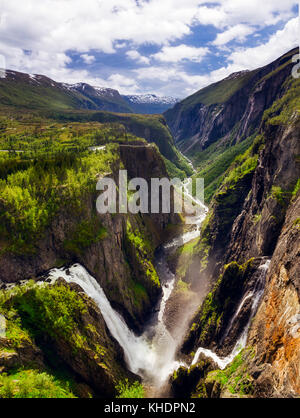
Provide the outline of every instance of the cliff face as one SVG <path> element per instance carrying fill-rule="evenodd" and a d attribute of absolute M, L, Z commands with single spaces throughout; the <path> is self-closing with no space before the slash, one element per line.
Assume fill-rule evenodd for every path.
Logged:
<path fill-rule="evenodd" d="M 279 125 L 275 126 L 269 125 L 265 127 L 264 132 L 265 147 L 260 156 L 257 168 L 255 172 L 251 189 L 242 211 L 233 224 L 231 240 L 229 245 L 227 259 L 234 254 L 235 258 L 242 259 L 248 258 L 250 254 L 254 256 L 272 256 L 282 227 L 293 190 L 299 178 L 299 162 L 300 144 L 299 140 L 300 126 L 295 113 L 288 126 Z"/>
<path fill-rule="evenodd" d="M 284 82 L 291 73 L 293 64 L 291 59 L 298 51 L 294 50 L 272 63 L 256 71 L 236 73 L 222 81 L 206 88 L 181 102 L 164 114 L 176 143 L 183 152 L 191 156 L 196 152 L 205 149 L 214 142 L 221 140 L 226 143 L 232 144 L 241 141 L 254 133 L 259 125 L 264 111 L 270 107 L 274 101 L 281 96 L 284 90 Z"/>
<path fill-rule="evenodd" d="M 251 317 L 251 304 L 261 277 L 260 269 L 269 259 L 271 263 L 263 283 L 264 295 L 259 309 L 250 325 L 250 331 L 246 349 L 238 360 L 239 364 L 237 368 L 229 366 L 222 375 L 225 379 L 222 384 L 217 374 L 209 376 L 202 381 L 206 390 L 198 396 L 234 396 L 228 390 L 231 380 L 245 378 L 248 390 L 243 395 L 261 397 L 284 396 L 295 396 L 300 394 L 299 365 L 299 333 L 300 329 L 299 314 L 300 305 L 299 280 L 299 184 L 300 175 L 299 156 L 300 152 L 299 98 L 299 81 L 293 80 L 282 98 L 266 113 L 260 126 L 259 134 L 247 153 L 237 159 L 228 171 L 212 202 L 210 214 L 202 229 L 202 235 L 187 274 L 196 289 L 201 289 L 202 283 L 209 278 L 212 290 L 198 311 L 185 341 L 183 349 L 187 354 L 201 347 L 210 348 L 223 357 L 231 353 Z M 240 394 L 241 386 L 237 385 L 236 395 Z"/>
<path fill-rule="evenodd" d="M 152 215 L 99 215 L 96 211 L 96 200 L 99 195 L 96 191 L 88 195 L 83 191 L 80 211 L 71 207 L 62 208 L 44 234 L 44 238 L 36 243 L 35 255 L 24 255 L 2 254 L 0 266 L 0 281 L 7 283 L 13 283 L 41 275 L 49 269 L 78 262 L 85 266 L 100 284 L 114 307 L 121 311 L 132 327 L 139 330 L 145 318 L 151 311 L 162 291 L 153 265 L 154 261 L 154 250 L 159 245 L 163 230 L 172 220 L 171 215 L 160 214 Z M 118 182 L 118 172 L 121 165 L 128 169 L 129 178 L 141 175 L 148 179 L 152 177 L 168 177 L 162 157 L 154 147 L 141 145 L 139 146 L 122 146 L 120 153 L 120 166 L 112 167 L 112 174 Z M 85 228 L 92 227 L 91 233 L 96 235 L 97 229 L 103 230 L 101 239 L 93 240 L 82 248 L 78 238 L 82 224 Z M 139 239 L 148 243 L 146 252 L 138 246 Z"/>
<path fill-rule="evenodd" d="M 249 344 L 255 348 L 255 355 L 251 368 L 253 363 L 260 366 L 255 380 L 255 393 L 259 396 L 300 395 L 300 237 L 299 230 L 300 194 L 288 210 L 284 224 L 273 255 L 268 276 L 263 300 L 253 323 L 249 337 Z"/>

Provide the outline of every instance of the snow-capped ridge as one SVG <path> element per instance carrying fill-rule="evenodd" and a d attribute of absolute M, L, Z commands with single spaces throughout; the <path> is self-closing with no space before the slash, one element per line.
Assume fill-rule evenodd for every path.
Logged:
<path fill-rule="evenodd" d="M 175 105 L 178 101 L 179 103 L 179 99 L 177 98 L 166 96 L 162 96 L 162 97 L 154 95 L 155 94 L 143 94 L 141 95 L 129 95 L 125 97 L 130 101 L 130 102 L 140 104 L 156 104 Z"/>

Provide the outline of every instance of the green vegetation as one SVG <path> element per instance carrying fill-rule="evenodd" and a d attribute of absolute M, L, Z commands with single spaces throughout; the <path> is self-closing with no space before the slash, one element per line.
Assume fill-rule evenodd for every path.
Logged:
<path fill-rule="evenodd" d="M 209 372 L 206 379 L 205 384 L 212 384 L 215 382 L 219 383 L 220 389 L 223 393 L 227 390 L 232 394 L 236 394 L 242 397 L 251 395 L 253 391 L 253 387 L 252 380 L 247 371 L 247 362 L 248 358 L 252 356 L 253 352 L 252 347 L 241 351 L 235 358 L 231 364 L 227 366 L 225 370 L 220 370 Z"/>
<path fill-rule="evenodd" d="M 298 228 L 300 228 L 300 217 L 298 218 L 294 221 L 294 226 Z"/>
<path fill-rule="evenodd" d="M 127 253 L 129 258 L 129 262 L 135 271 L 138 272 L 139 282 L 133 281 L 133 290 L 135 297 L 135 303 L 141 307 L 142 302 L 148 299 L 146 291 L 152 289 L 160 289 L 160 280 L 153 264 L 154 256 L 154 246 L 148 233 L 148 236 L 142 221 L 137 218 L 135 219 L 127 219 L 126 240 Z"/>
<path fill-rule="evenodd" d="M 142 138 L 148 142 L 156 144 L 161 154 L 182 170 L 189 174 L 191 173 L 191 168 L 183 156 L 176 150 L 171 133 L 166 125 L 164 118 L 160 115 L 143 115 L 119 114 L 107 112 L 91 111 L 68 111 L 66 112 L 44 112 L 42 116 L 60 123 L 70 124 L 71 123 L 83 123 L 85 124 L 97 122 L 106 125 L 115 125 L 124 127 L 123 128 L 122 138 L 123 136 L 127 142 L 126 138 L 132 135 Z"/>
<path fill-rule="evenodd" d="M 7 353 L 13 356 L 14 362 L 5 364 L 5 373 L 0 374 L 0 398 L 74 398 L 74 382 L 68 373 L 58 372 L 47 366 L 42 366 L 41 359 L 37 354 L 36 339 L 45 338 L 49 335 L 56 339 L 64 338 L 68 340 L 73 338 L 73 334 L 76 327 L 75 322 L 79 313 L 83 313 L 86 308 L 81 298 L 67 287 L 61 286 L 40 286 L 31 281 L 21 286 L 16 286 L 10 290 L 0 291 L 0 312 L 6 319 L 6 337 L 0 341 L 0 353 Z"/>
<path fill-rule="evenodd" d="M 107 236 L 107 231 L 102 225 L 100 221 L 96 216 L 92 220 L 85 220 L 77 224 L 74 231 L 72 233 L 70 238 L 65 241 L 64 246 L 65 249 L 73 254 L 80 255 L 84 252 L 84 250 L 93 244 L 97 243 L 103 239 Z"/>
<path fill-rule="evenodd" d="M 224 272 L 219 278 L 213 290 L 208 294 L 196 316 L 196 319 L 190 331 L 190 336 L 197 339 L 198 345 L 202 345 L 214 338 L 220 333 L 224 324 L 224 315 L 228 318 L 232 315 L 235 304 L 235 298 L 239 298 L 243 284 L 243 278 L 248 275 L 252 268 L 252 259 L 242 265 L 240 265 L 234 261 L 224 267 Z"/>
<path fill-rule="evenodd" d="M 31 281 L 8 290 L 0 290 L 0 313 L 5 317 L 7 328 L 6 337 L 0 340 L 0 355 L 5 374 L 0 382 L 0 398 L 5 396 L 12 397 L 12 391 L 15 397 L 69 397 L 92 397 L 95 389 L 91 369 L 111 380 L 113 384 L 126 376 L 116 360 L 115 348 L 108 338 L 102 324 L 95 315 L 96 307 L 90 299 L 75 290 L 64 282 L 58 281 L 55 285 L 36 283 Z M 89 375 L 91 387 L 82 387 L 80 377 L 85 381 Z M 28 392 L 24 392 L 27 386 Z"/>
<path fill-rule="evenodd" d="M 113 110 L 125 112 L 132 112 L 131 108 L 121 96 L 103 96 L 100 98 L 88 93 L 89 89 L 86 90 L 84 94 L 74 90 L 71 91 L 45 77 L 39 78 L 36 83 L 25 74 L 16 73 L 12 79 L 8 72 L 7 78 L 0 79 L 0 105 L 5 106 L 27 109 L 41 109 L 62 111 L 76 109 L 92 109 L 103 108 L 109 110 Z"/>
<path fill-rule="evenodd" d="M 86 312 L 86 307 L 82 299 L 78 298 L 78 294 L 65 285 L 46 286 L 40 285 L 41 286 L 32 285 L 23 289 L 22 287 L 14 297 L 14 307 L 22 319 L 22 325 L 31 332 L 34 336 L 47 335 L 55 339 L 60 338 L 69 340 L 76 339 L 76 324 L 79 317 Z"/>
<path fill-rule="evenodd" d="M 208 106 L 214 104 L 221 104 L 227 101 L 251 79 L 254 75 L 255 71 L 251 72 L 246 72 L 242 73 L 235 77 L 232 77 L 211 85 L 201 90 L 188 98 L 182 102 L 183 108 L 185 110 L 200 103 Z"/>
<path fill-rule="evenodd" d="M 132 243 L 134 247 L 138 249 L 142 256 L 148 257 L 153 257 L 154 253 L 152 252 L 154 251 L 152 246 L 150 242 L 142 233 L 138 228 L 134 229 L 131 224 L 130 220 L 128 218 L 127 223 L 126 238 Z"/>
<path fill-rule="evenodd" d="M 169 257 L 169 261 L 170 261 L 176 265 L 176 276 L 178 279 L 177 288 L 180 290 L 187 290 L 188 285 L 184 281 L 188 268 L 192 260 L 195 253 L 195 248 L 197 245 L 199 240 L 197 239 L 185 244 L 177 249 L 174 254 Z"/>
<path fill-rule="evenodd" d="M 292 193 L 292 197 L 295 198 L 297 197 L 295 196 L 297 196 L 300 189 L 300 178 L 297 182 L 295 187 Z"/>
<path fill-rule="evenodd" d="M 170 178 L 170 179 L 177 178 L 178 178 L 183 181 L 186 177 L 186 172 L 182 170 L 181 170 L 174 164 L 170 161 L 164 158 L 164 159 L 168 174 Z"/>
<path fill-rule="evenodd" d="M 69 385 L 65 384 L 58 380 L 53 376 L 47 373 L 34 370 L 25 370 L 10 374 L 0 374 L 0 398 L 75 398 L 75 396 L 70 389 Z"/>
<path fill-rule="evenodd" d="M 293 114 L 299 114 L 300 110 L 300 80 L 291 78 L 285 82 L 285 86 L 287 90 L 286 94 L 280 99 L 274 102 L 270 109 L 267 110 L 264 114 L 263 120 L 270 125 L 286 125 L 290 124 L 290 121 Z"/>
<path fill-rule="evenodd" d="M 117 390 L 119 394 L 116 398 L 126 398 L 130 399 L 139 398 L 144 398 L 145 396 L 145 392 L 143 386 L 138 382 L 136 382 L 132 384 L 129 383 L 128 379 L 126 379 L 125 382 L 119 382 L 119 383 L 116 387 Z"/>
<path fill-rule="evenodd" d="M 71 152 L 50 154 L 34 159 L 23 157 L 12 157 L 8 155 L 0 157 L 0 171 L 7 171 L 0 181 L 0 198 L 2 209 L 0 220 L 0 228 L 2 239 L 1 252 L 11 252 L 19 254 L 35 252 L 35 242 L 41 238 L 43 233 L 57 213 L 64 208 L 68 210 L 80 210 L 83 197 L 91 193 L 95 193 L 97 177 L 102 173 L 109 172 L 111 163 L 117 159 L 114 145 L 109 145 L 106 151 L 95 153 L 88 152 L 76 153 Z"/>
<path fill-rule="evenodd" d="M 217 143 L 213 144 L 204 151 L 196 155 L 193 159 L 199 170 L 196 175 L 197 178 L 204 178 L 205 190 L 205 202 L 210 203 L 214 194 L 222 183 L 226 172 L 233 162 L 237 158 L 245 153 L 253 143 L 255 135 L 248 138 L 242 142 L 231 146 L 229 144 L 225 147 Z"/>

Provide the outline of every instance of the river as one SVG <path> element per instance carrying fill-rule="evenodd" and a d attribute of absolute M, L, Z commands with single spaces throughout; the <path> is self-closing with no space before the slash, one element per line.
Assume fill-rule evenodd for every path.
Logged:
<path fill-rule="evenodd" d="M 54 281 L 61 277 L 69 283 L 73 282 L 77 284 L 96 302 L 111 333 L 123 349 L 125 360 L 130 371 L 140 376 L 148 390 L 148 396 L 158 397 L 165 392 L 169 376 L 182 365 L 188 366 L 175 356 L 181 341 L 175 340 L 168 330 L 165 321 L 165 312 L 166 306 L 172 295 L 176 282 L 176 277 L 169 269 L 166 256 L 167 252 L 200 236 L 201 225 L 207 216 L 208 209 L 200 202 L 190 195 L 191 200 L 202 208 L 196 220 L 194 228 L 169 242 L 157 252 L 156 261 L 156 267 L 162 286 L 162 297 L 158 305 L 156 312 L 151 320 L 145 327 L 144 333 L 140 336 L 136 336 L 133 331 L 129 329 L 124 319 L 117 311 L 113 309 L 103 290 L 96 280 L 87 271 L 83 266 L 76 264 L 69 268 L 54 269 L 48 274 Z M 252 294 L 246 294 L 231 322 L 230 327 L 237 316 L 243 304 L 247 298 L 252 298 L 252 305 L 251 316 L 245 329 L 231 354 L 225 358 L 221 358 L 211 351 L 200 347 L 197 351 L 192 364 L 196 364 L 199 357 L 202 353 L 216 362 L 222 369 L 226 367 L 246 344 L 249 327 L 263 293 L 265 276 L 269 265 L 269 261 L 260 267 L 261 271 L 260 279 Z M 184 183 L 185 190 L 188 194 L 190 180 Z"/>
<path fill-rule="evenodd" d="M 191 231 L 183 234 L 179 237 L 167 244 L 157 252 L 156 259 L 156 267 L 162 286 L 162 297 L 157 308 L 157 312 L 153 316 L 152 320 L 148 323 L 142 336 L 136 336 L 128 327 L 121 315 L 113 309 L 102 288 L 83 266 L 76 264 L 69 268 L 54 269 L 49 273 L 49 277 L 55 280 L 61 277 L 69 283 L 73 282 L 81 286 L 85 293 L 96 302 L 111 333 L 123 349 L 126 362 L 129 370 L 138 375 L 141 376 L 146 386 L 152 388 L 151 392 L 157 396 L 160 390 L 165 384 L 171 374 L 184 363 L 176 358 L 176 354 L 179 342 L 174 339 L 168 330 L 165 321 L 164 316 L 166 305 L 172 293 L 175 286 L 176 278 L 167 265 L 166 256 L 166 252 L 171 248 L 182 245 L 200 236 L 200 227 L 207 214 L 208 210 L 202 203 L 197 201 L 192 195 L 190 198 L 195 204 L 200 205 L 202 210 L 195 223 L 195 228 Z M 191 180 L 187 180 L 184 184 L 185 191 L 188 193 L 188 186 Z"/>

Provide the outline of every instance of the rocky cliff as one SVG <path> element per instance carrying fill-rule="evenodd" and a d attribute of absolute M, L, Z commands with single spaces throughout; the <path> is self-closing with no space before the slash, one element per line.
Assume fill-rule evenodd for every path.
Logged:
<path fill-rule="evenodd" d="M 196 396 L 248 396 L 263 397 L 299 395 L 299 332 L 300 328 L 299 315 L 299 194 L 300 176 L 299 155 L 300 151 L 299 110 L 299 81 L 288 77 L 284 84 L 286 92 L 264 113 L 258 135 L 249 149 L 245 154 L 237 158 L 226 174 L 212 201 L 210 213 L 202 229 L 202 235 L 194 253 L 194 257 L 187 272 L 186 279 L 192 281 L 195 288 L 201 289 L 202 283 L 210 281 L 212 290 L 206 298 L 195 317 L 182 349 L 188 353 L 200 347 L 209 348 L 223 357 L 231 353 L 251 317 L 251 305 L 261 274 L 260 269 L 269 258 L 271 263 L 264 282 L 264 293 L 260 307 L 251 324 L 247 347 L 233 365 L 204 379 L 196 391 Z M 234 378 L 241 383 L 232 385 Z M 264 92 L 268 97 L 268 89 Z"/>
<path fill-rule="evenodd" d="M 291 73 L 293 64 L 290 59 L 296 54 L 298 50 L 293 50 L 267 66 L 251 72 L 247 71 L 233 74 L 224 80 L 214 84 L 198 92 L 176 105 L 165 113 L 165 117 L 177 144 L 182 151 L 190 156 L 206 148 L 217 141 L 221 140 L 232 145 L 245 139 L 256 131 L 260 123 L 264 111 L 270 107 L 274 101 L 281 96 L 284 91 L 284 82 Z"/>
<path fill-rule="evenodd" d="M 101 285 L 113 306 L 120 310 L 133 328 L 138 331 L 155 304 L 161 292 L 159 281 L 154 266 L 154 250 L 159 245 L 164 230 L 168 224 L 174 220 L 171 215 L 166 214 L 144 215 L 99 215 L 96 211 L 96 202 L 98 195 L 95 182 L 95 191 L 87 194 L 83 189 L 82 194 L 81 210 L 68 206 L 63 206 L 43 235 L 35 244 L 35 250 L 33 255 L 5 253 L 1 255 L 0 272 L 0 280 L 4 283 L 13 283 L 39 276 L 52 268 L 77 262 L 85 266 Z M 111 170 L 111 174 L 118 184 L 119 168 L 128 168 L 129 179 L 140 175 L 147 179 L 154 177 L 168 177 L 163 159 L 155 147 L 144 145 L 142 143 L 138 146 L 121 146 L 119 151 L 119 158 Z M 84 243 L 80 241 L 82 233 L 91 235 L 91 239 Z M 92 239 L 99 233 L 99 239 Z M 142 242 L 145 248 L 140 248 Z"/>

